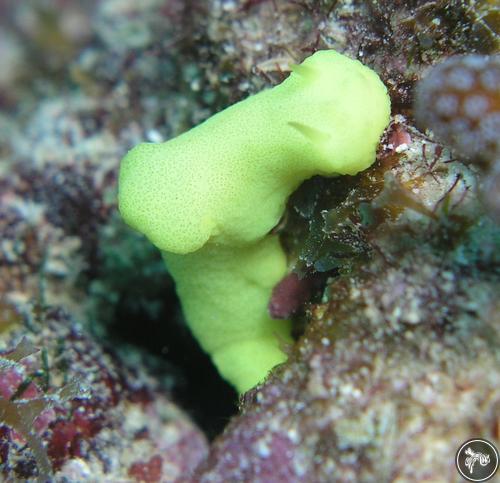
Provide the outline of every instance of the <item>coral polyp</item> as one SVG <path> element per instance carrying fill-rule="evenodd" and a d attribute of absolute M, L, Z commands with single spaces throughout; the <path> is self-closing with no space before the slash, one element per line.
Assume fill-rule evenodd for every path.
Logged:
<path fill-rule="evenodd" d="M 455 148 L 463 155 L 473 158 L 480 158 L 488 162 L 500 154 L 500 56 L 473 55 L 453 57 L 438 65 L 430 71 L 429 75 L 420 83 L 417 90 L 415 115 L 421 124 L 431 128 L 439 139 Z"/>

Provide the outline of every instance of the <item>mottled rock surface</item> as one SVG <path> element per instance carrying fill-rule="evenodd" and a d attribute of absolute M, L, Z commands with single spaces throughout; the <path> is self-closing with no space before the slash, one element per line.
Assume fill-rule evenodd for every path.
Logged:
<path fill-rule="evenodd" d="M 156 382 L 139 368 L 134 370 L 125 368 L 116 354 L 104 349 L 77 324 L 60 309 L 45 309 L 39 306 L 30 311 L 16 316 L 11 314 L 10 327 L 2 332 L 2 341 L 14 350 L 19 339 L 23 336 L 23 344 L 41 348 L 41 352 L 35 352 L 17 363 L 0 368 L 0 398 L 19 408 L 17 419 L 0 421 L 1 475 L 8 481 L 26 481 L 38 475 L 39 482 L 53 478 L 57 481 L 180 481 L 194 469 L 207 453 L 207 443 L 205 438 L 184 413 L 172 403 L 167 394 L 161 394 Z M 30 417 L 23 407 L 36 400 L 42 405 L 31 433 L 35 441 L 35 445 L 23 430 L 23 422 Z M 40 462 L 46 453 L 51 471 L 42 471 Z M 59 394 L 67 390 L 72 383 L 77 385 L 70 395 L 64 398 Z M 45 447 L 45 452 L 37 448 L 38 441 Z M 0 361 L 10 353 L 0 354 Z"/>

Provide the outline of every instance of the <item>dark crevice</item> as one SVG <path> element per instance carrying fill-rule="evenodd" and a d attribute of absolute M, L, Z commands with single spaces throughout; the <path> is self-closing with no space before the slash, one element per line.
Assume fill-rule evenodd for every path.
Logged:
<path fill-rule="evenodd" d="M 190 415 L 210 440 L 222 432 L 229 420 L 237 411 L 238 395 L 232 387 L 220 377 L 209 356 L 203 351 L 182 320 L 178 301 L 174 293 L 169 293 L 166 297 L 157 317 L 152 318 L 151 315 L 137 307 L 133 311 L 125 299 L 117 303 L 114 322 L 109 327 L 109 334 L 114 341 L 137 347 L 155 360 L 154 375 L 160 379 L 173 379 L 171 394 L 174 402 Z"/>

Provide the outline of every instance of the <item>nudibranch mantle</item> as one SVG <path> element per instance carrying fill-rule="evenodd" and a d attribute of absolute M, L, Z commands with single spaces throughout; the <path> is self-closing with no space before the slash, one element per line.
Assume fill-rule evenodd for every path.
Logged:
<path fill-rule="evenodd" d="M 317 52 L 292 68 L 290 76 L 280 84 L 228 107 L 192 129 L 165 143 L 142 143 L 131 150 L 122 161 L 119 176 L 119 209 L 126 223 L 143 234 L 160 249 L 169 271 L 174 278 L 187 323 L 205 351 L 209 353 L 222 376 L 242 393 L 261 381 L 273 367 L 287 359 L 281 347 L 291 341 L 289 321 L 270 319 L 267 308 L 272 289 L 287 272 L 286 257 L 277 237 L 269 233 L 283 214 L 288 197 L 303 181 L 314 175 L 333 176 L 355 174 L 373 164 L 379 139 L 389 121 L 390 103 L 386 88 L 375 72 L 360 63 L 332 50 Z"/>

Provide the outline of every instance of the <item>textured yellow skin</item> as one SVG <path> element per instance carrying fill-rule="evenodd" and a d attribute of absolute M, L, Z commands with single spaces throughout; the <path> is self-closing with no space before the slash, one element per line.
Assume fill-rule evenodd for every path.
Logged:
<path fill-rule="evenodd" d="M 379 139 L 389 120 L 390 102 L 385 88 L 374 71 L 334 51 L 320 51 L 309 57 L 281 84 L 233 105 L 182 135 L 162 144 L 143 143 L 131 150 L 122 161 L 119 180 L 119 206 L 122 216 L 129 225 L 145 234 L 162 252 L 167 266 L 174 278 L 188 324 L 202 346 L 212 357 L 221 374 L 242 393 L 263 379 L 272 367 L 287 358 L 279 347 L 291 340 L 289 322 L 270 320 L 267 309 L 272 287 L 286 274 L 286 259 L 276 237 L 268 234 L 281 218 L 288 197 L 302 181 L 314 175 L 355 174 L 373 164 Z"/>

